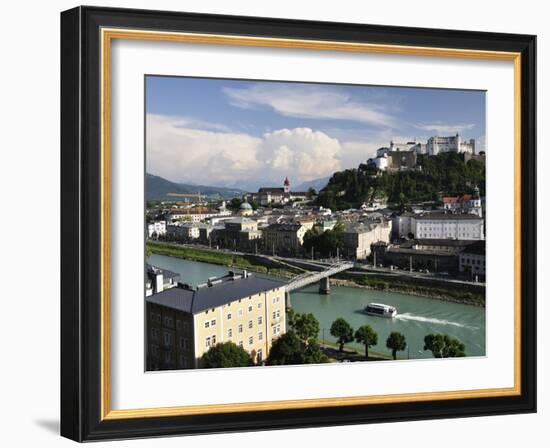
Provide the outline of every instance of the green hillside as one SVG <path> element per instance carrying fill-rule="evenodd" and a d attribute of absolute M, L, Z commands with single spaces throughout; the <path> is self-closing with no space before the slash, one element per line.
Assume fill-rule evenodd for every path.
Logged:
<path fill-rule="evenodd" d="M 419 155 L 417 159 L 417 165 L 420 169 L 393 173 L 379 172 L 362 164 L 357 168 L 334 173 L 326 187 L 321 191 L 317 200 L 318 204 L 336 210 L 359 207 L 363 202 L 368 202 L 378 198 L 386 199 L 390 204 L 399 205 L 428 201 L 438 202 L 442 195 L 449 195 L 473 192 L 476 185 L 480 190 L 480 195 L 485 196 L 485 165 L 481 162 L 474 160 L 464 163 L 462 155 L 454 153 L 443 153 L 436 156 Z"/>

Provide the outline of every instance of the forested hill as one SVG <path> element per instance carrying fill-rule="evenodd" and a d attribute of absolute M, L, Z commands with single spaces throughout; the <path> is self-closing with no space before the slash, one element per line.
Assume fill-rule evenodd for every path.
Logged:
<path fill-rule="evenodd" d="M 356 169 L 350 169 L 334 173 L 330 179 L 328 185 L 320 192 L 317 201 L 320 205 L 336 210 L 359 207 L 364 202 L 370 202 L 375 198 L 385 199 L 392 204 L 406 204 L 425 201 L 439 201 L 442 195 L 450 195 L 462 193 L 472 193 L 476 185 L 480 190 L 480 195 L 485 196 L 485 164 L 474 159 L 464 163 L 462 155 L 454 153 L 443 153 L 436 156 L 419 155 L 417 159 L 417 165 L 420 169 L 393 173 L 379 172 L 362 164 Z"/>

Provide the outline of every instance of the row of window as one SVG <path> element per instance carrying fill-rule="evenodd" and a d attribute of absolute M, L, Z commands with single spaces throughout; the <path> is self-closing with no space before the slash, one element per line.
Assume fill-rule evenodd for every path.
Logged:
<path fill-rule="evenodd" d="M 217 336 L 213 335 L 209 337 L 206 337 L 205 342 L 205 346 L 207 349 L 215 345 L 216 343 L 216 337 Z M 249 345 L 253 345 L 254 341 L 254 337 L 249 335 L 248 342 Z M 263 341 L 263 333 L 259 331 L 258 335 L 258 339 L 259 341 Z M 228 338 L 232 338 L 232 331 L 230 328 L 228 331 Z M 243 341 L 238 341 L 238 345 L 242 347 L 243 345 Z"/>
<path fill-rule="evenodd" d="M 165 316 L 162 319 L 161 313 L 150 312 L 150 318 L 151 322 L 160 325 L 162 321 L 163 327 L 174 328 L 174 318 L 171 316 Z M 188 330 L 189 322 L 178 319 L 176 321 L 176 330 Z"/>

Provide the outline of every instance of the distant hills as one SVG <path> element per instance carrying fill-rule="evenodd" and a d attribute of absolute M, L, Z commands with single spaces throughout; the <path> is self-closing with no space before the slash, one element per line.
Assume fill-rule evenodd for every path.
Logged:
<path fill-rule="evenodd" d="M 199 192 L 203 195 L 212 197 L 229 198 L 237 197 L 242 195 L 244 191 L 239 189 L 222 187 L 199 185 L 173 182 L 156 175 L 146 173 L 145 184 L 145 192 L 146 200 L 172 200 L 185 199 L 182 197 L 178 198 L 178 194 L 195 194 Z"/>
<path fill-rule="evenodd" d="M 326 186 L 329 182 L 330 176 L 325 177 L 303 182 L 296 187 L 292 186 L 291 189 L 295 191 L 306 191 L 310 188 L 314 188 L 318 192 Z"/>

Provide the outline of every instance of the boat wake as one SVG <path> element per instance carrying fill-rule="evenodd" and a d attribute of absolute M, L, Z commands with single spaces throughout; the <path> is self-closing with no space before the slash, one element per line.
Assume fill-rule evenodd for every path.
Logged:
<path fill-rule="evenodd" d="M 415 321 L 427 323 L 432 323 L 442 325 L 448 325 L 463 328 L 475 330 L 478 328 L 476 327 L 470 326 L 456 322 L 450 321 L 443 319 L 432 318 L 421 316 L 414 315 L 410 313 L 406 313 L 402 314 L 398 314 L 395 318 L 397 319 Z"/>

